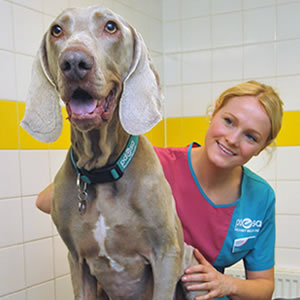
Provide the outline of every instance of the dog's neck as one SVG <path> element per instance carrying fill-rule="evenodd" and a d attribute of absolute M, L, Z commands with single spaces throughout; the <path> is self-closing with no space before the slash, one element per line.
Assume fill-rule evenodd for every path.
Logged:
<path fill-rule="evenodd" d="M 123 150 L 129 138 L 129 134 L 124 131 L 119 122 L 113 123 L 111 122 L 100 128 L 94 129 L 90 131 L 84 132 L 80 131 L 72 126 L 71 127 L 71 135 L 72 147 L 78 159 L 77 162 L 77 167 L 86 169 L 87 171 L 91 170 L 95 168 L 100 168 L 116 161 L 119 156 Z"/>

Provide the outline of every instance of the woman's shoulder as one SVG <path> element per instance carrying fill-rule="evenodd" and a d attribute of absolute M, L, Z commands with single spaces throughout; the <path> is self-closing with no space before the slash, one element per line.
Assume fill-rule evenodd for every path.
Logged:
<path fill-rule="evenodd" d="M 166 148 L 162 147 L 158 147 L 154 146 L 154 149 L 160 160 L 174 160 L 187 155 L 188 150 L 188 146 L 186 147 L 168 147 Z"/>
<path fill-rule="evenodd" d="M 243 183 L 244 191 L 246 190 L 247 192 L 252 194 L 253 192 L 256 196 L 256 197 L 260 195 L 263 197 L 265 197 L 267 193 L 270 199 L 274 199 L 275 197 L 275 193 L 271 185 L 263 178 L 248 168 L 244 166 L 243 167 Z"/>

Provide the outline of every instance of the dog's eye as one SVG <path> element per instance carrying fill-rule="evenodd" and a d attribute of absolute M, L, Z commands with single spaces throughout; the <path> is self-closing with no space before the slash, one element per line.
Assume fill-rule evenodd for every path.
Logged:
<path fill-rule="evenodd" d="M 106 31 L 111 34 L 114 34 L 118 29 L 118 27 L 116 23 L 112 21 L 109 21 L 105 26 L 105 31 Z"/>
<path fill-rule="evenodd" d="M 51 30 L 51 32 L 52 36 L 56 37 L 56 38 L 61 36 L 63 33 L 63 29 L 58 25 L 54 25 Z"/>

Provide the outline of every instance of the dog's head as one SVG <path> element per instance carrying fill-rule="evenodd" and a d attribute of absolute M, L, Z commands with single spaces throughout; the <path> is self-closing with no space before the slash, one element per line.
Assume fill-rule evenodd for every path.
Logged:
<path fill-rule="evenodd" d="M 62 121 L 59 99 L 61 98 L 65 104 L 72 125 L 83 132 L 106 125 L 115 113 L 119 113 L 119 118 L 123 127 L 129 134 L 138 135 L 147 132 L 161 120 L 161 94 L 158 76 L 154 69 L 142 38 L 123 18 L 108 9 L 96 7 L 91 7 L 84 9 L 68 9 L 56 18 L 45 34 L 33 66 L 32 77 L 24 119 L 21 124 L 30 134 L 39 140 L 46 142 L 52 142 L 60 136 Z"/>

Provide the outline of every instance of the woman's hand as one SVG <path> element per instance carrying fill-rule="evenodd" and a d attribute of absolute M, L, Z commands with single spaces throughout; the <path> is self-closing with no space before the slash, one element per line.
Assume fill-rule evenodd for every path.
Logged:
<path fill-rule="evenodd" d="M 185 274 L 183 275 L 182 280 L 184 282 L 187 289 L 193 291 L 208 291 L 208 293 L 202 296 L 198 296 L 194 299 L 199 300 L 215 299 L 213 298 L 217 297 L 223 297 L 230 294 L 230 290 L 229 289 L 230 283 L 226 281 L 226 275 L 219 272 L 209 263 L 199 251 L 195 248 L 194 253 L 195 258 L 196 258 L 200 264 L 189 267 L 185 270 Z"/>

